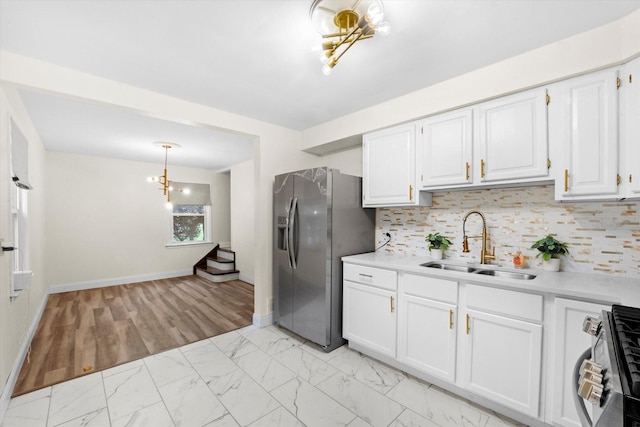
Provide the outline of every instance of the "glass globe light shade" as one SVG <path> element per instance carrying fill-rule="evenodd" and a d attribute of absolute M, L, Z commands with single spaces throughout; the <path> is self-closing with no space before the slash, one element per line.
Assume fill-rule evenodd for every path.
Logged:
<path fill-rule="evenodd" d="M 367 18 L 370 23 L 375 26 L 382 22 L 384 17 L 384 13 L 380 5 L 376 1 L 369 6 L 367 13 Z"/>
<path fill-rule="evenodd" d="M 378 35 L 383 36 L 387 36 L 390 32 L 390 28 L 391 30 L 390 24 L 387 22 L 383 22 L 375 28 L 375 34 Z"/>

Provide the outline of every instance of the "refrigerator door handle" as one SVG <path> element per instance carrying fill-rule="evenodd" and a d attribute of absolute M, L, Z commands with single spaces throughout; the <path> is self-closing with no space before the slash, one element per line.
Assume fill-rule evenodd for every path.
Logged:
<path fill-rule="evenodd" d="M 288 245 L 288 249 L 290 256 L 290 262 L 293 269 L 297 269 L 297 261 L 296 263 L 297 256 L 295 252 L 295 240 L 298 236 L 295 236 L 295 219 L 297 207 L 298 197 L 293 198 L 292 206 L 289 213 L 289 222 Z"/>
<path fill-rule="evenodd" d="M 292 207 L 293 198 L 290 198 L 287 209 L 287 216 L 284 231 L 284 246 L 287 252 L 287 256 L 288 262 L 290 268 L 292 267 L 291 260 L 291 254 L 289 242 L 289 238 L 290 232 L 289 228 L 290 214 Z"/>

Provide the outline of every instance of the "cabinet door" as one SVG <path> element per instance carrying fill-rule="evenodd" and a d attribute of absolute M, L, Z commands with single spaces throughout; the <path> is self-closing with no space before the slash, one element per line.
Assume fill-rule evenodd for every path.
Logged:
<path fill-rule="evenodd" d="M 473 111 L 470 107 L 426 119 L 422 122 L 420 138 L 418 149 L 419 155 L 420 181 L 422 188 L 427 188 L 463 184 L 468 184 L 472 182 L 471 167 L 473 163 L 472 153 L 473 147 Z"/>
<path fill-rule="evenodd" d="M 621 163 L 625 166 L 622 176 L 622 181 L 626 188 L 625 194 L 627 198 L 640 198 L 640 58 L 625 64 L 624 72 L 622 78 L 622 94 L 624 101 L 622 104 L 621 116 L 623 132 L 621 136 L 622 147 L 621 154 Z"/>
<path fill-rule="evenodd" d="M 415 186 L 415 124 L 408 124 L 365 135 L 363 139 L 363 206 L 378 206 L 409 205 L 417 204 L 416 200 L 418 196 Z"/>
<path fill-rule="evenodd" d="M 582 326 L 585 316 L 600 317 L 602 310 L 609 310 L 610 306 L 557 298 L 555 302 L 554 348 L 550 365 L 550 384 L 552 388 L 549 401 L 552 405 L 551 414 L 553 424 L 568 427 L 581 427 L 573 399 L 573 368 L 578 358 L 583 351 L 591 346 L 591 336 L 582 331 Z"/>
<path fill-rule="evenodd" d="M 479 104 L 480 123 L 479 156 L 476 160 L 480 175 L 480 181 L 485 182 L 504 180 L 522 179 L 548 176 L 548 146 L 546 89 L 537 89 Z"/>
<path fill-rule="evenodd" d="M 398 326 L 398 360 L 421 371 L 443 378 L 451 382 L 455 382 L 456 344 L 456 306 L 410 295 L 401 294 L 400 299 Z"/>
<path fill-rule="evenodd" d="M 473 310 L 467 310 L 463 319 L 465 329 L 463 386 L 473 392 L 534 417 L 538 417 L 539 407 L 542 340 L 542 326 Z"/>
<path fill-rule="evenodd" d="M 588 196 L 592 199 L 617 197 L 618 155 L 618 119 L 617 70 L 608 70 L 565 81 L 561 85 L 561 128 L 559 141 L 563 146 L 561 165 L 557 170 L 561 175 L 556 178 L 556 198 L 562 200 L 570 200 L 574 197 Z"/>
<path fill-rule="evenodd" d="M 344 338 L 366 346 L 382 354 L 395 358 L 396 354 L 396 293 L 390 291 L 356 283 L 344 281 L 343 292 L 343 334 Z"/>

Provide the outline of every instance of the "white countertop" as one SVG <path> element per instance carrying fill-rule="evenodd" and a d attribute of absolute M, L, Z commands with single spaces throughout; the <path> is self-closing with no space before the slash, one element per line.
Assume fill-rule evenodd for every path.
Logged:
<path fill-rule="evenodd" d="M 631 306 L 640 307 L 640 280 L 606 275 L 566 272 L 550 272 L 533 268 L 524 268 L 520 269 L 478 264 L 467 264 L 450 260 L 435 260 L 429 257 L 421 257 L 401 255 L 393 255 L 373 252 L 364 254 L 342 257 L 343 262 L 359 265 L 383 268 L 397 271 L 434 277 L 447 278 L 454 280 L 528 292 L 550 294 L 557 296 L 603 303 L 616 303 Z M 494 268 L 537 275 L 536 279 L 528 280 L 512 279 L 424 267 L 420 265 L 432 261 L 441 262 L 445 264 L 465 265 L 473 267 Z"/>

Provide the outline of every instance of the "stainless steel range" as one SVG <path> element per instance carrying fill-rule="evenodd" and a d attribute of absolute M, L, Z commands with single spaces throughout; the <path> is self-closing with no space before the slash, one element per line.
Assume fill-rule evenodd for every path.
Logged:
<path fill-rule="evenodd" d="M 592 347 L 584 352 L 582 356 L 577 362 L 574 370 L 575 400 L 583 426 L 604 427 L 640 427 L 640 309 L 613 304 L 611 311 L 603 311 L 600 319 L 587 317 L 584 322 L 583 329 L 594 336 Z M 592 417 L 588 415 L 585 405 L 586 400 L 592 407 Z"/>

